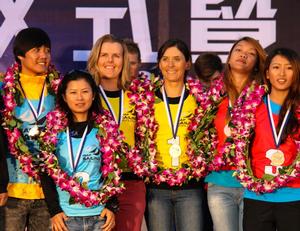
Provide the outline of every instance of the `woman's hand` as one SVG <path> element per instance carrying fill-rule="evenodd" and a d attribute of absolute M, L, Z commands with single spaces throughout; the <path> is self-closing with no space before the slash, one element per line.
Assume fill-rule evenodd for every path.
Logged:
<path fill-rule="evenodd" d="M 104 208 L 100 216 L 103 218 L 106 217 L 106 221 L 105 224 L 101 227 L 103 231 L 108 231 L 112 230 L 115 226 L 115 216 L 113 212 L 106 208 Z"/>
<path fill-rule="evenodd" d="M 51 225 L 52 231 L 68 231 L 67 227 L 66 226 L 64 221 L 68 219 L 66 215 L 62 212 L 57 214 L 51 218 Z"/>
<path fill-rule="evenodd" d="M 0 193 L 0 206 L 4 206 L 5 205 L 7 201 L 8 195 L 7 193 Z"/>

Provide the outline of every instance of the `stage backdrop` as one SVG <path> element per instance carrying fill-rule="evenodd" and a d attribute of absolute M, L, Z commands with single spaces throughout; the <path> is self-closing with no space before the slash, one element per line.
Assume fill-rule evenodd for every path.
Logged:
<path fill-rule="evenodd" d="M 13 61 L 12 48 L 12 42 L 16 33 L 22 28 L 31 27 L 41 27 L 50 35 L 52 42 L 52 52 L 53 62 L 63 73 L 74 68 L 85 68 L 88 55 L 93 44 L 102 34 L 111 33 L 123 38 L 131 38 L 139 44 L 142 54 L 142 61 L 146 67 L 155 62 L 158 48 L 167 38 L 180 38 L 188 44 L 192 52 L 194 59 L 203 52 L 212 51 L 218 53 L 224 61 L 233 41 L 243 36 L 251 36 L 259 40 L 267 51 L 279 46 L 286 46 L 300 52 L 300 28 L 298 24 L 300 7 L 300 1 L 294 0 L 283 1 L 279 0 L 153 0 L 0 0 L 0 71 L 4 71 Z"/>

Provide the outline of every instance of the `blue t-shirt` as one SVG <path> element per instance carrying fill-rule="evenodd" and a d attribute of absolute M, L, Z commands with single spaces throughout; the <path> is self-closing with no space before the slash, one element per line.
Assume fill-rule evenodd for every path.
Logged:
<path fill-rule="evenodd" d="M 242 187 L 242 186 L 238 180 L 233 176 L 234 170 L 224 170 L 220 171 L 213 171 L 205 177 L 205 182 L 214 184 L 219 186 L 228 187 L 235 187 L 239 188 Z"/>
<path fill-rule="evenodd" d="M 96 137 L 98 130 L 94 128 L 87 134 L 83 148 L 82 153 L 78 161 L 77 167 L 73 170 L 71 163 L 67 142 L 67 136 L 66 132 L 60 133 L 58 136 L 57 152 L 56 154 L 61 168 L 70 176 L 76 177 L 81 183 L 91 190 L 96 190 L 100 189 L 102 185 L 100 168 L 101 166 L 101 155 L 99 143 L 98 139 Z M 62 209 L 67 216 L 90 216 L 99 215 L 102 211 L 104 207 L 103 205 L 100 205 L 92 207 L 86 207 L 78 203 L 74 204 L 70 204 L 70 196 L 68 192 L 64 191 L 57 187 L 59 198 L 59 202 Z M 81 139 L 72 137 L 73 160 L 75 160 L 77 152 Z"/>
<path fill-rule="evenodd" d="M 28 134 L 30 130 L 36 123 L 36 121 L 31 110 L 27 99 L 24 99 L 23 104 L 15 108 L 15 116 L 23 122 L 21 128 L 28 147 L 31 154 L 36 155 L 39 153 L 39 146 L 36 140 L 31 139 Z M 17 160 L 12 156 L 8 154 L 7 161 L 9 173 L 9 183 L 35 183 L 32 178 L 31 178 L 20 169 L 20 165 L 18 160 Z M 44 99 L 43 109 L 41 113 L 37 119 L 37 123 L 38 127 L 42 130 L 45 125 L 46 117 L 47 113 L 53 109 L 55 104 L 55 98 L 51 95 L 47 95 Z M 39 99 L 31 99 L 30 101 L 35 109 L 37 110 L 39 102 Z"/>

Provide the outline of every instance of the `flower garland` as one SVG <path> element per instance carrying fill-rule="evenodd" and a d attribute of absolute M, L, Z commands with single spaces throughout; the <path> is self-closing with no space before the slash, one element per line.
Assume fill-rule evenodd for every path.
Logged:
<path fill-rule="evenodd" d="M 252 102 L 248 99 L 256 99 L 255 97 L 261 96 L 259 99 L 260 101 L 264 92 L 264 88 L 259 85 L 253 80 L 252 83 L 245 87 L 236 101 L 232 108 L 231 113 L 231 118 L 229 124 L 231 131 L 231 136 L 227 138 L 222 146 L 220 151 L 215 150 L 211 152 L 207 156 L 207 162 L 209 171 L 219 171 L 223 166 L 228 165 L 235 165 L 235 154 L 237 146 L 235 142 L 237 137 L 238 135 L 243 142 L 248 143 L 251 135 L 251 129 L 254 127 L 249 127 L 249 124 L 245 123 L 240 116 L 240 110 L 243 106 L 248 104 Z M 210 109 L 215 113 L 211 113 L 211 117 L 209 121 L 210 125 L 206 125 L 210 129 L 207 129 L 206 133 L 203 138 L 205 140 L 212 140 L 217 147 L 217 132 L 214 126 L 213 122 L 217 112 L 218 108 L 218 104 L 216 104 Z M 237 122 L 240 126 L 240 130 L 236 132 L 233 131 L 232 128 Z M 252 109 L 256 111 L 256 107 Z M 250 131 L 246 134 L 245 131 Z M 211 135 L 209 138 L 207 134 Z M 203 144 L 203 145 L 205 149 L 205 144 Z M 220 98 L 218 95 L 216 97 Z M 237 145 L 241 145 L 240 143 Z"/>
<path fill-rule="evenodd" d="M 135 141 L 135 145 L 126 155 L 128 162 L 129 167 L 133 170 L 133 172 L 139 176 L 148 176 L 152 173 L 157 172 L 157 163 L 155 159 L 156 149 L 156 142 L 155 144 L 156 133 L 158 129 L 158 125 L 154 118 L 154 106 L 155 100 L 154 91 L 162 85 L 162 81 L 157 77 L 151 81 L 144 76 L 142 76 L 138 79 L 134 79 L 131 84 L 129 89 L 128 96 L 131 104 L 135 105 L 136 119 Z"/>
<path fill-rule="evenodd" d="M 242 138 L 243 134 L 246 134 L 250 132 L 247 128 L 245 130 L 241 124 L 242 123 L 246 123 L 249 125 L 246 127 L 255 127 L 255 109 L 260 104 L 260 100 L 254 97 L 255 98 L 249 98 L 248 102 L 240 111 L 239 118 L 240 116 L 241 120 L 236 122 L 232 128 L 233 132 L 236 134 L 240 133 L 241 135 L 235 137 L 236 141 L 235 142 L 236 149 L 235 152 L 236 156 L 235 160 L 237 168 L 235 175 L 244 187 L 250 190 L 259 194 L 262 193 L 270 193 L 281 187 L 286 186 L 288 182 L 295 178 L 300 176 L 300 145 L 299 141 L 296 141 L 297 149 L 297 154 L 295 159 L 291 165 L 282 167 L 279 171 L 279 174 L 275 176 L 268 175 L 268 177 L 260 178 L 255 177 L 251 169 L 251 165 L 249 157 L 248 143 L 244 142 Z M 258 93 L 257 97 L 261 97 L 263 93 L 257 92 Z M 300 122 L 299 112 L 297 113 L 297 117 L 299 122 Z M 298 107 L 297 112 L 300 111 L 300 107 Z"/>
<path fill-rule="evenodd" d="M 18 86 L 19 77 L 20 71 L 20 65 L 16 62 L 10 67 L 9 67 L 4 77 L 3 82 L 4 86 L 3 87 L 4 92 L 3 97 L 5 109 L 2 111 L 3 117 L 3 123 L 8 139 L 8 145 L 10 153 L 17 159 L 19 160 L 21 169 L 25 173 L 30 177 L 32 177 L 36 180 L 40 179 L 39 178 L 38 173 L 39 172 L 38 163 L 39 162 L 37 158 L 32 156 L 26 143 L 22 133 L 21 128 L 23 122 L 15 117 L 15 108 L 23 103 L 23 97 Z M 60 75 L 55 69 L 53 65 L 50 65 L 48 69 L 48 74 L 46 80 L 47 85 L 49 94 L 56 94 L 60 80 Z"/>
<path fill-rule="evenodd" d="M 126 152 L 126 146 L 123 145 L 124 136 L 119 132 L 117 123 L 113 119 L 108 111 L 106 110 L 102 113 L 97 115 L 93 115 L 94 127 L 98 129 L 97 137 L 100 147 L 102 162 L 101 170 L 103 178 L 105 179 L 100 190 L 95 191 L 91 191 L 81 184 L 74 178 L 68 175 L 65 171 L 60 168 L 57 157 L 55 155 L 58 133 L 65 131 L 68 123 L 68 121 L 65 113 L 58 109 L 57 109 L 47 114 L 46 130 L 41 139 L 41 150 L 42 148 L 41 156 L 44 162 L 43 168 L 52 178 L 56 184 L 58 186 L 63 190 L 67 191 L 75 202 L 83 204 L 87 207 L 89 207 L 105 203 L 111 196 L 121 193 L 124 189 L 123 185 L 120 181 L 121 170 L 119 169 L 118 164 L 121 160 L 118 152 Z"/>
<path fill-rule="evenodd" d="M 131 103 L 135 105 L 136 115 L 136 145 L 127 153 L 128 165 L 132 168 L 133 172 L 139 176 L 151 177 L 154 183 L 158 184 L 165 182 L 171 186 L 177 185 L 181 185 L 188 180 L 193 177 L 198 179 L 206 174 L 206 165 L 204 155 L 204 153 L 196 149 L 194 140 L 195 136 L 194 132 L 202 121 L 198 118 L 201 118 L 205 109 L 210 106 L 211 100 L 209 95 L 206 96 L 203 92 L 202 86 L 198 80 L 188 77 L 186 83 L 186 87 L 189 91 L 189 94 L 194 96 L 197 102 L 200 106 L 195 109 L 193 117 L 188 127 L 187 145 L 187 149 L 186 153 L 189 158 L 189 164 L 184 164 L 178 169 L 171 169 L 173 168 L 164 169 L 160 168 L 155 158 L 157 151 L 155 140 L 158 129 L 158 125 L 154 117 L 155 91 L 163 85 L 163 81 L 157 77 L 150 80 L 146 78 L 141 78 L 133 81 L 128 94 Z M 214 90 L 220 92 L 221 88 L 218 84 Z"/>
<path fill-rule="evenodd" d="M 216 116 L 219 105 L 223 99 L 226 95 L 224 91 L 224 84 L 223 80 L 224 76 L 222 73 L 215 82 L 211 86 L 206 94 L 200 96 L 203 98 L 200 102 L 202 106 L 196 110 L 203 110 L 202 112 L 196 113 L 194 118 L 196 122 L 194 124 L 194 129 L 191 129 L 189 134 L 192 144 L 194 152 L 201 152 L 201 156 L 205 157 L 206 166 L 209 171 L 217 171 L 221 169 L 221 167 L 227 164 L 234 165 L 234 158 L 235 146 L 232 142 L 234 138 L 232 136 L 227 139 L 220 152 L 219 153 L 217 149 L 218 143 L 218 138 L 216 129 L 214 124 L 214 120 Z M 230 126 L 231 127 L 235 120 L 239 118 L 238 115 L 239 108 L 243 105 L 249 95 L 255 98 L 256 90 L 259 86 L 253 81 L 249 86 L 245 87 L 234 105 L 232 110 L 237 113 L 232 115 Z M 193 166 L 196 172 L 200 166 L 194 165 Z M 244 137 L 245 141 L 250 138 L 250 134 Z"/>
<path fill-rule="evenodd" d="M 217 112 L 218 106 L 226 94 L 224 92 L 223 73 L 214 82 L 208 90 L 207 92 L 201 94 L 197 93 L 195 95 L 202 98 L 196 101 L 200 102 L 200 107 L 196 108 L 195 114 L 191 121 L 190 125 L 188 128 L 189 133 L 188 134 L 189 140 L 188 151 L 193 158 L 191 163 L 194 177 L 201 177 L 202 168 L 206 168 L 206 172 L 209 168 L 209 164 L 215 155 L 218 143 L 215 126 L 214 126 L 213 122 Z M 193 161 L 193 159 L 198 159 L 204 157 L 204 160 L 198 161 Z M 200 165 L 198 164 L 204 162 L 204 164 Z"/>

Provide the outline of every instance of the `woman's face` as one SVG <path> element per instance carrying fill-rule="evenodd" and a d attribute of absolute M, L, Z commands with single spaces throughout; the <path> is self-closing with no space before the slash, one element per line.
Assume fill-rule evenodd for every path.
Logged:
<path fill-rule="evenodd" d="M 257 52 L 254 46 L 250 43 L 246 41 L 242 40 L 243 41 L 238 42 L 234 48 L 233 49 L 228 62 L 230 65 L 231 70 L 243 73 L 250 74 L 253 70 L 255 66 L 257 58 Z"/>
<path fill-rule="evenodd" d="M 190 67 L 190 62 L 187 62 L 182 52 L 176 47 L 171 47 L 167 49 L 166 50 L 159 62 L 159 67 L 162 73 L 164 81 L 175 82 L 182 82 L 184 81 L 185 71 L 189 69 Z"/>
<path fill-rule="evenodd" d="M 104 42 L 101 47 L 100 53 L 98 61 L 98 66 L 100 73 L 101 78 L 114 79 L 118 79 L 122 70 L 123 64 L 123 49 L 121 44 L 116 42 Z"/>
<path fill-rule="evenodd" d="M 266 73 L 266 78 L 270 81 L 271 85 L 271 91 L 286 91 L 288 92 L 290 87 L 293 83 L 293 78 L 294 72 L 291 64 L 288 59 L 281 55 L 276 55 L 272 60 L 268 69 Z"/>
<path fill-rule="evenodd" d="M 92 89 L 89 83 L 84 79 L 77 79 L 79 80 L 75 80 L 68 82 L 66 90 L 63 98 L 72 112 L 74 116 L 75 120 L 77 118 L 81 118 L 86 116 L 86 120 L 87 118 L 88 112 L 92 104 L 94 96 L 93 93 Z"/>

